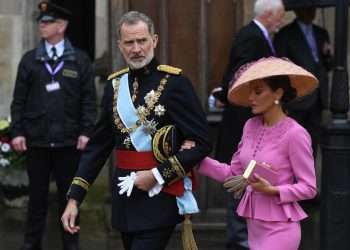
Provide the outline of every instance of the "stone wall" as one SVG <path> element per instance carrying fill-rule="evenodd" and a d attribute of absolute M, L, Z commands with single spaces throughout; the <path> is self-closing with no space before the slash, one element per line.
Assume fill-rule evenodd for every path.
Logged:
<path fill-rule="evenodd" d="M 96 41 L 95 57 L 98 58 L 102 57 L 105 53 L 107 53 L 109 41 L 108 34 L 108 24 L 109 26 L 108 17 L 108 1 L 106 0 L 101 0 L 96 2 L 96 33 L 95 43 Z"/>
<path fill-rule="evenodd" d="M 22 46 L 21 42 L 23 39 L 23 32 L 21 32 L 21 28 L 23 24 L 22 17 L 14 15 L 0 15 L 0 24 L 1 22 L 0 31 L 0 94 L 0 117 L 8 116 L 9 112 L 9 106 L 11 99 L 11 95 L 14 83 L 16 72 L 16 68 L 20 57 L 22 52 Z"/>
<path fill-rule="evenodd" d="M 12 93 L 16 76 L 18 63 L 21 57 L 26 50 L 34 47 L 37 40 L 35 29 L 35 11 L 38 1 L 34 0 L 12 0 L 10 1 L 0 0 L 0 80 L 0 118 L 7 117 L 11 113 L 9 109 L 12 97 Z"/>

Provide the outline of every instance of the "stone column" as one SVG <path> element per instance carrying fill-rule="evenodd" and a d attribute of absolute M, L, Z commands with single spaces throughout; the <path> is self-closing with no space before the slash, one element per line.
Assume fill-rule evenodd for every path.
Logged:
<path fill-rule="evenodd" d="M 117 47 L 117 24 L 120 18 L 129 8 L 129 0 L 110 0 L 109 3 L 109 32 L 110 30 L 109 37 L 109 46 L 111 58 L 110 59 L 111 71 L 120 69 L 125 65 L 122 56 Z"/>
<path fill-rule="evenodd" d="M 0 117 L 7 117 L 10 113 L 10 109 L 9 109 L 12 98 L 12 94 L 17 71 L 18 63 L 24 52 L 34 47 L 37 41 L 36 23 L 35 19 L 36 13 L 34 12 L 36 9 L 38 1 L 34 0 L 12 0 L 10 1 L 1 1 L 0 4 L 0 61 Z"/>

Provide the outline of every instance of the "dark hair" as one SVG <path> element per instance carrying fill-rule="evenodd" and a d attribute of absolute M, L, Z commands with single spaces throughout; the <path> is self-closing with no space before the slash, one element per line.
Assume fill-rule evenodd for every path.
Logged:
<path fill-rule="evenodd" d="M 140 12 L 136 11 L 130 11 L 126 13 L 120 18 L 120 19 L 117 25 L 117 31 L 118 39 L 122 38 L 121 37 L 121 27 L 123 24 L 132 25 L 138 24 L 138 22 L 143 22 L 146 24 L 151 35 L 154 35 L 155 31 L 154 24 L 152 20 L 146 15 Z"/>
<path fill-rule="evenodd" d="M 280 88 L 285 92 L 280 100 L 283 111 L 286 112 L 287 110 L 287 105 L 297 97 L 297 93 L 296 88 L 292 87 L 290 79 L 287 75 L 276 75 L 278 76 L 273 76 L 266 78 L 264 78 L 265 83 L 274 91 L 275 91 Z"/>

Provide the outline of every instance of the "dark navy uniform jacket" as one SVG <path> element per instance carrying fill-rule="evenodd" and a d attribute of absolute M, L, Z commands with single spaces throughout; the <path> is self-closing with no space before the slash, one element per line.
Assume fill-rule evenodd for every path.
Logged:
<path fill-rule="evenodd" d="M 178 167 L 187 173 L 209 153 L 211 148 L 208 138 L 208 128 L 205 115 L 189 79 L 174 71 L 168 71 L 160 68 L 155 58 L 143 69 L 129 71 L 128 76 L 130 93 L 133 94 L 133 81 L 137 76 L 139 86 L 134 104 L 136 107 L 145 103 L 144 97 L 152 90 L 157 90 L 161 80 L 168 74 L 167 82 L 158 102 L 165 107 L 165 115 L 157 116 L 153 111 L 149 118 L 157 122 L 157 129 L 172 123 L 180 131 L 184 138 L 195 141 L 197 145 L 189 150 L 180 151 L 175 155 L 179 163 Z M 125 176 L 132 171 L 116 168 L 112 184 L 113 188 L 112 221 L 113 226 L 120 231 L 127 232 L 165 227 L 175 225 L 184 219 L 179 215 L 175 197 L 163 192 L 151 198 L 148 197 L 148 193 L 134 187 L 130 197 L 118 194 L 117 184 L 118 176 Z M 112 84 L 113 79 L 121 78 L 122 72 L 112 75 L 105 89 L 102 105 L 103 107 L 101 116 L 94 133 L 81 159 L 79 169 L 68 193 L 68 197 L 82 202 L 90 184 L 94 181 L 113 149 L 128 150 L 136 150 L 132 147 L 127 149 L 123 143 L 127 135 L 120 132 L 115 125 L 113 114 L 113 98 L 114 92 Z M 166 161 L 156 166 L 165 181 L 166 185 L 179 178 L 170 161 Z"/>
<path fill-rule="evenodd" d="M 77 142 L 78 136 L 83 135 L 90 136 L 95 125 L 96 113 L 96 98 L 93 67 L 89 58 L 86 53 L 73 47 L 67 38 L 65 41 L 63 54 L 58 61 L 64 61 L 63 68 L 55 75 L 54 80 L 60 83 L 60 89 L 49 93 L 46 89 L 46 85 L 52 82 L 52 78 L 44 64 L 50 61 L 45 49 L 44 40 L 42 40 L 37 48 L 26 53 L 22 58 L 19 64 L 14 93 L 13 101 L 11 105 L 11 115 L 12 119 L 11 128 L 12 137 L 21 136 L 25 136 L 29 146 L 44 147 L 50 147 L 75 146 Z"/>

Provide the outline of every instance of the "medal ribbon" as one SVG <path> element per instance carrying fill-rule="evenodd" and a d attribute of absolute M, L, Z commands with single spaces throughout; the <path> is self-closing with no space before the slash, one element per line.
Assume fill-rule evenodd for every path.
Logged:
<path fill-rule="evenodd" d="M 139 119 L 138 114 L 137 116 L 137 111 L 132 101 L 129 88 L 128 81 L 128 74 L 124 74 L 121 78 L 120 82 L 118 99 L 117 102 L 117 110 L 120 118 L 125 127 L 129 128 L 133 126 Z M 130 138 L 133 145 L 138 152 L 148 151 L 152 151 L 151 143 L 152 137 L 144 130 L 144 125 L 140 125 L 137 129 L 130 134 Z"/>

